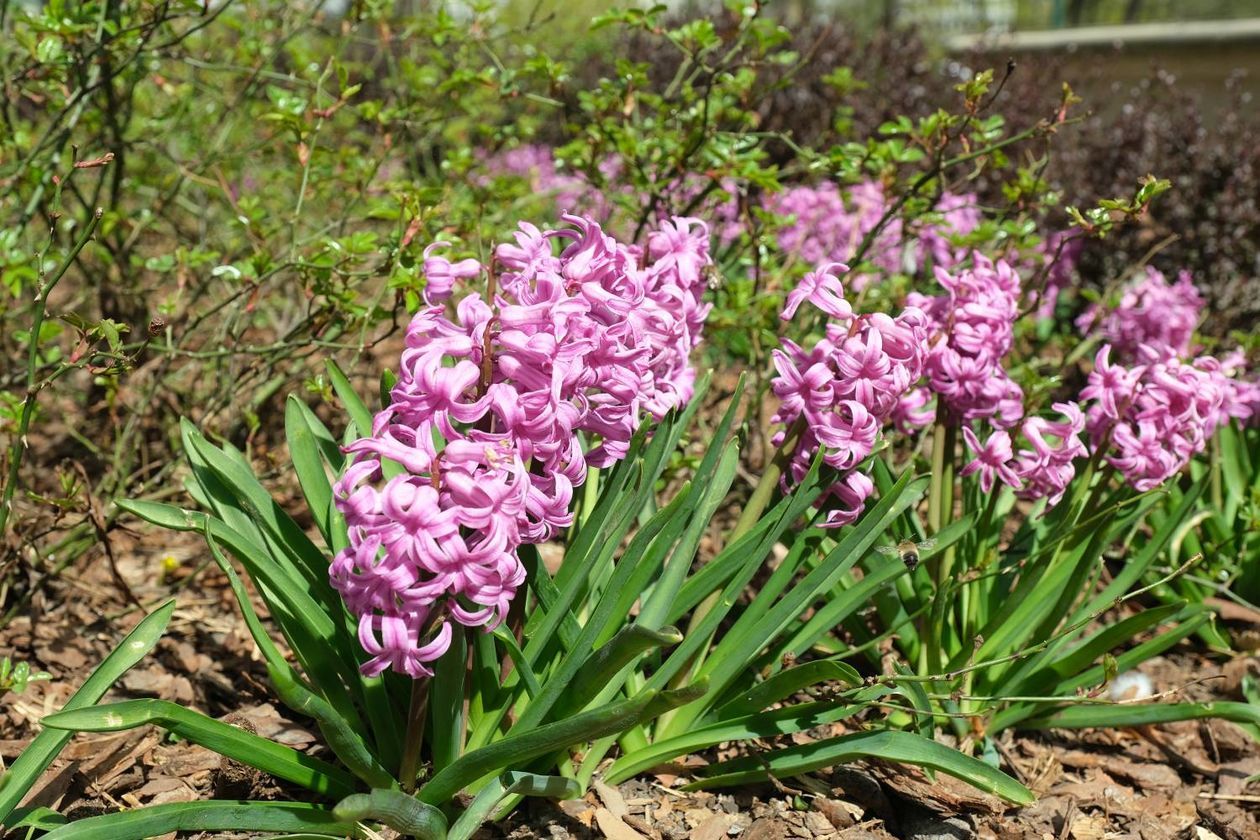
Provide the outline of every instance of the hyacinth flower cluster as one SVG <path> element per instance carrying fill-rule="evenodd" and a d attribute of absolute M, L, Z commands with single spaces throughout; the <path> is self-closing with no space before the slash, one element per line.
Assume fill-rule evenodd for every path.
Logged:
<path fill-rule="evenodd" d="M 709 239 L 706 227 L 695 219 L 675 218 L 648 237 L 646 249 L 622 245 L 587 217 L 564 216 L 569 227 L 545 231 L 523 222 L 513 242 L 499 245 L 490 267 L 468 260 L 452 263 L 431 247 L 425 251 L 426 304 L 410 322 L 390 405 L 375 416 L 371 434 L 345 447 L 352 460 L 333 490 L 336 506 L 346 518 L 350 543 L 330 564 L 330 580 L 358 620 L 358 639 L 370 656 L 362 670 L 372 676 L 389 668 L 414 678 L 432 674 L 430 664 L 447 650 L 456 626 L 493 628 L 502 622 L 526 575 L 516 553 L 520 545 L 545 541 L 573 522 L 569 505 L 589 466 L 607 467 L 625 456 L 630 439 L 645 415 L 659 416 L 690 399 L 695 374 L 687 358 L 697 343 L 709 308 L 701 302 Z M 491 293 L 467 292 L 450 311 L 444 304 L 457 281 L 485 277 Z M 597 443 L 583 452 L 578 435 Z"/>
<path fill-rule="evenodd" d="M 574 211 L 604 223 L 612 210 L 600 191 L 593 190 L 589 182 L 580 175 L 561 171 L 550 147 L 534 144 L 525 144 L 491 154 L 480 151 L 483 184 L 489 185 L 492 178 L 506 176 L 524 180 L 535 194 L 552 196 L 557 207 L 563 212 Z M 614 175 L 615 160 L 610 159 L 601 166 L 604 175 Z"/>
<path fill-rule="evenodd" d="M 874 449 L 880 433 L 902 396 L 922 375 L 927 343 L 927 319 L 919 309 L 909 306 L 895 318 L 883 313 L 855 314 L 845 296 L 840 276 L 848 267 L 831 262 L 808 274 L 787 299 L 781 318 L 790 321 L 803 303 L 809 303 L 828 316 L 824 337 L 807 350 L 787 339 L 772 355 L 777 374 L 771 385 L 781 404 L 772 422 L 784 425 L 772 442 L 782 448 L 791 433 L 797 439 L 783 483 L 800 482 L 821 447 L 824 462 L 842 473 L 823 499 L 826 526 L 839 527 L 857 520 L 875 487 L 869 477 L 856 468 Z"/>
<path fill-rule="evenodd" d="M 1169 283 L 1164 274 L 1152 267 L 1146 266 L 1143 277 L 1128 285 L 1117 305 L 1110 308 L 1091 306 L 1077 319 L 1076 324 L 1083 334 L 1094 329 L 1112 348 L 1119 360 L 1135 361 L 1143 354 L 1142 347 L 1153 349 L 1167 356 L 1183 357 L 1191 350 L 1191 340 L 1204 306 L 1203 298 L 1195 287 L 1188 272 L 1180 271 L 1176 283 Z"/>
<path fill-rule="evenodd" d="M 1029 500 L 1046 499 L 1048 508 L 1059 503 L 1076 474 L 1075 460 L 1087 456 L 1088 452 L 1081 438 L 1086 422 L 1083 412 L 1076 402 L 1062 402 L 1051 407 L 1065 418 L 1055 422 L 1039 416 L 1026 417 L 1020 425 L 1021 436 L 1028 446 L 1015 452 L 1010 431 L 996 428 L 983 443 L 969 426 L 963 426 L 964 441 L 976 457 L 960 470 L 959 475 L 963 477 L 977 473 L 981 490 L 988 494 L 998 481 L 1014 489 L 1018 497 Z"/>
<path fill-rule="evenodd" d="M 1111 361 L 1112 346 L 1106 344 L 1097 352 L 1094 368 L 1080 397 L 1087 402 L 1087 427 L 1094 447 L 1106 450 L 1106 460 L 1138 491 L 1150 490 L 1178 472 L 1196 453 L 1201 452 L 1218 426 L 1228 421 L 1231 414 L 1250 416 L 1246 403 L 1238 400 L 1239 392 L 1229 387 L 1219 360 L 1203 356 L 1189 363 L 1166 354 L 1166 348 L 1138 347 L 1138 363 L 1129 366 Z"/>
<path fill-rule="evenodd" d="M 918 229 L 920 264 L 924 263 L 924 258 L 929 257 L 934 267 L 951 268 L 968 256 L 968 250 L 956 247 L 953 242 L 953 237 L 972 233 L 981 225 L 982 215 L 977 196 L 973 194 L 960 194 L 945 192 L 940 196 L 933 209 L 940 217 L 939 221 L 921 223 Z"/>
<path fill-rule="evenodd" d="M 1222 357 L 1212 374 L 1217 385 L 1222 389 L 1224 397 L 1218 425 L 1226 425 L 1232 418 L 1245 425 L 1260 420 L 1260 379 L 1246 379 L 1248 372 L 1245 356 L 1241 350 L 1235 350 Z"/>
<path fill-rule="evenodd" d="M 899 401 L 893 418 L 902 429 L 921 427 L 938 419 L 961 425 L 964 441 L 976 457 L 962 468 L 960 476 L 977 475 L 982 490 L 989 493 L 997 481 L 1008 485 L 1024 499 L 1046 499 L 1051 507 L 1059 502 L 1075 474 L 1075 460 L 1087 454 L 1080 436 L 1085 427 L 1085 417 L 1075 402 L 1057 403 L 1052 407 L 1065 419 L 1061 420 L 1024 416 L 1023 391 L 1002 366 L 1004 357 L 1011 351 L 1014 340 L 1014 323 L 1019 314 L 1020 277 L 1010 264 L 973 253 L 970 267 L 949 271 L 939 266 L 934 273 L 946 294 L 930 297 L 913 293 L 906 299 L 927 314 L 931 338 L 925 361 L 926 386 L 912 390 Z M 973 426 L 977 423 L 991 427 L 983 443 Z M 1026 446 L 1016 449 L 1012 431 L 1016 426 Z M 935 396 L 936 411 L 928 407 Z"/>
<path fill-rule="evenodd" d="M 1020 277 L 1006 261 L 994 261 L 975 253 L 970 267 L 951 272 L 938 266 L 934 273 L 945 294 L 931 297 L 911 292 L 906 301 L 926 313 L 933 338 L 924 364 L 928 388 L 937 398 L 937 409 L 960 421 L 986 420 L 998 430 L 1011 428 L 1023 417 L 1023 392 L 1007 373 L 1002 364 L 1014 341 L 1013 325 L 1018 313 Z M 905 425 L 924 425 L 934 419 L 930 413 L 915 410 L 927 401 L 920 393 L 898 408 L 898 419 Z"/>
<path fill-rule="evenodd" d="M 833 262 L 847 262 L 854 259 L 864 239 L 874 231 L 891 206 L 882 184 L 866 180 L 847 189 L 847 197 L 836 184 L 831 182 L 793 187 L 765 199 L 766 209 L 791 219 L 778 233 L 778 244 L 781 250 L 811 265 Z M 934 209 L 941 219 L 918 223 L 910 236 L 899 217 L 893 216 L 876 236 L 865 258 L 879 269 L 890 273 L 915 271 L 929 262 L 938 267 L 952 267 L 967 255 L 953 246 L 952 237 L 973 232 L 981 222 L 981 213 L 974 195 L 943 193 Z M 852 275 L 848 282 L 853 291 L 860 291 L 876 279 L 870 275 Z"/>
<path fill-rule="evenodd" d="M 867 234 L 874 230 L 887 206 L 882 188 L 877 182 L 865 182 L 850 188 L 848 205 L 838 185 L 831 181 L 814 185 L 799 185 L 767 197 L 765 204 L 767 210 L 791 220 L 777 232 L 778 247 L 784 252 L 810 265 L 822 265 L 830 262 L 843 263 L 853 259 Z M 878 234 L 865 259 L 889 273 L 903 270 L 902 225 L 900 219 L 893 218 Z M 850 278 L 849 284 L 856 292 L 865 287 L 873 278 L 858 275 Z"/>

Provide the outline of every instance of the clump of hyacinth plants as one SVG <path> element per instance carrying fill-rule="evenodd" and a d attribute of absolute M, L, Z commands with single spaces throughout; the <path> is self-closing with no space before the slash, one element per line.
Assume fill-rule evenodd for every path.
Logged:
<path fill-rule="evenodd" d="M 992 738 L 1007 726 L 1102 726 L 1218 715 L 1254 724 L 1256 711 L 1244 704 L 1113 705 L 1104 695 L 1107 681 L 1208 625 L 1210 613 L 1202 604 L 1172 599 L 1163 607 L 1128 613 L 1126 605 L 1187 572 L 1184 566 L 1151 580 L 1151 570 L 1194 514 L 1205 479 L 1195 480 L 1176 506 L 1166 507 L 1158 490 L 1179 476 L 1221 428 L 1250 417 L 1254 385 L 1237 377 L 1238 361 L 1179 357 L 1190 346 L 1182 315 L 1169 322 L 1119 312 L 1099 313 L 1105 341 L 1119 332 L 1138 341 L 1124 365 L 1111 362 L 1112 346 L 1104 344 L 1076 395 L 1038 385 L 1035 402 L 1016 381 L 1022 313 L 1036 310 L 1013 263 L 976 254 L 935 270 L 935 290 L 908 294 L 901 314 L 858 313 L 845 288 L 844 266 L 830 264 L 808 274 L 787 297 L 783 318 L 809 325 L 823 317 L 823 334 L 806 350 L 788 339 L 776 357 L 775 393 L 781 400 L 778 441 L 795 447 L 786 485 L 822 442 L 825 460 L 846 471 L 830 489 L 831 512 L 800 538 L 830 545 L 831 530 L 861 517 L 865 495 L 889 488 L 895 474 L 923 466 L 931 476 L 926 510 L 906 509 L 888 536 L 906 548 L 868 557 L 837 586 L 815 616 L 798 627 L 802 643 L 790 653 L 827 662 L 859 661 L 880 670 L 871 679 L 895 689 L 892 719 L 927 732 L 941 725 L 996 762 Z M 874 615 L 835 621 L 855 599 L 871 599 Z M 854 468 L 882 437 L 894 444 L 880 457 Z M 1104 555 L 1128 551 L 1123 567 L 1108 569 Z M 760 660 L 772 676 L 789 672 L 779 661 Z M 1184 278 L 1177 300 L 1190 299 Z"/>
<path fill-rule="evenodd" d="M 489 295 L 464 295 L 451 318 L 441 304 L 452 292 L 446 280 L 464 272 L 436 255 L 427 259 L 426 307 L 411 320 L 389 406 L 374 417 L 370 434 L 345 447 L 353 459 L 334 489 L 335 504 L 348 525 L 349 545 L 332 561 L 330 580 L 359 621 L 358 639 L 372 656 L 363 670 L 374 675 L 390 668 L 409 677 L 433 676 L 430 665 L 448 650 L 454 626 L 491 628 L 501 625 L 525 576 L 517 548 L 547 541 L 572 524 L 574 490 L 586 481 L 589 469 L 608 468 L 626 456 L 633 433 L 647 416 L 659 420 L 691 399 L 695 376 L 688 360 L 708 310 L 699 298 L 708 246 L 707 230 L 697 219 L 677 219 L 648 237 L 647 257 L 616 242 L 590 220 L 567 215 L 573 227 L 545 232 L 523 223 L 514 243 L 498 246 L 491 267 L 475 266 L 475 276 L 488 276 Z M 582 438 L 599 442 L 583 451 Z M 566 247 L 553 255 L 556 240 Z"/>
<path fill-rule="evenodd" d="M 142 836 L 182 829 L 284 831 L 323 836 L 357 836 L 383 825 L 422 838 L 467 840 L 481 822 L 527 796 L 578 797 L 597 772 L 613 782 L 716 743 L 801 732 L 868 714 L 891 687 L 868 686 L 843 662 L 825 664 L 825 676 L 858 691 L 849 703 L 801 702 L 797 691 L 817 678 L 816 669 L 764 679 L 754 660 L 806 649 L 832 628 L 798 626 L 923 492 L 926 482 L 907 473 L 871 499 L 869 421 L 856 413 L 869 402 L 881 422 L 921 370 L 925 317 L 911 309 L 897 318 L 855 315 L 842 342 L 861 365 L 824 363 L 846 399 L 803 407 L 796 428 L 831 413 L 835 437 L 813 432 L 798 443 L 821 451 L 812 461 L 784 445 L 789 472 L 770 470 L 715 556 L 697 569 L 692 559 L 737 476 L 740 438 L 731 436 L 741 391 L 737 390 L 687 481 L 662 498 L 658 487 L 708 385 L 690 364 L 708 310 L 700 298 L 709 245 L 707 227 L 693 218 L 671 218 L 636 247 L 616 241 L 589 218 L 567 215 L 554 230 L 525 224 L 487 260 L 452 259 L 442 242 L 425 249 L 426 298 L 407 330 L 397 373 L 383 379 L 381 409 L 370 411 L 335 364 L 328 376 L 351 422 L 340 442 L 301 399 L 289 397 L 285 423 L 293 465 L 323 547 L 317 545 L 256 480 L 243 453 L 226 443 L 213 445 L 189 422 L 182 428 L 197 511 L 149 502 L 127 502 L 127 510 L 164 527 L 201 532 L 234 591 L 280 701 L 319 727 L 327 753 L 317 759 L 172 703 L 144 700 L 95 705 L 104 688 L 44 720 L 46 733 L 13 767 L 0 794 L 1 820 L 74 731 L 114 731 L 152 723 L 309 792 L 314 803 L 193 802 L 158 806 L 66 824 L 49 836 Z M 828 763 L 867 756 L 928 766 L 1020 803 L 1032 794 L 998 770 L 916 733 L 862 726 L 821 746 Z M 89 682 L 111 682 L 155 641 L 170 616 L 169 604 L 141 624 L 145 643 L 114 653 Z M 802 519 L 846 527 L 833 547 L 793 538 Z M 286 655 L 259 621 L 236 565 L 251 578 L 290 654 Z M 739 597 L 785 542 L 793 546 L 752 602 Z M 793 775 L 809 764 L 789 755 L 753 772 Z M 887 356 L 901 365 L 889 385 L 868 368 Z M 813 299 L 824 299 L 837 278 L 818 272 Z M 849 487 L 861 517 L 833 511 Z M 542 543 L 561 561 L 541 562 Z M 836 621 L 856 614 L 857 600 Z"/>

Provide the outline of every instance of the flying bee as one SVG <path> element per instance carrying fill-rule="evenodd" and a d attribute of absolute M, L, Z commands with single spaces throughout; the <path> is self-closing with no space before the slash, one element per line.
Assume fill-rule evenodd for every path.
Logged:
<path fill-rule="evenodd" d="M 918 543 L 908 539 L 902 539 L 894 546 L 877 546 L 876 550 L 885 555 L 899 557 L 908 569 L 912 571 L 916 568 L 921 558 L 921 553 L 930 551 L 936 544 L 936 539 L 928 539 Z"/>
<path fill-rule="evenodd" d="M 705 279 L 707 288 L 711 291 L 715 291 L 721 287 L 723 283 L 723 276 L 716 266 L 712 265 L 706 265 L 701 270 L 701 276 Z"/>

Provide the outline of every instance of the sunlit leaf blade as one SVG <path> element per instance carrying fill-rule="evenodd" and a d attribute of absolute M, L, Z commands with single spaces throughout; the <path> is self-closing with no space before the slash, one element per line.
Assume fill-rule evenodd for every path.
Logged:
<path fill-rule="evenodd" d="M 889 689 L 883 686 L 872 686 L 853 697 L 850 703 L 820 702 L 789 706 L 725 720 L 719 723 L 710 724 L 676 736 L 657 740 L 641 749 L 627 753 L 618 759 L 603 774 L 605 782 L 616 784 L 680 756 L 690 754 L 721 743 L 766 738 L 809 730 L 845 719 L 866 709 L 870 702 L 888 693 Z"/>
<path fill-rule="evenodd" d="M 1080 703 L 1050 714 L 1026 720 L 1019 726 L 1030 729 L 1112 727 L 1132 727 L 1205 718 L 1216 718 L 1238 723 L 1260 724 L 1260 706 L 1248 703 L 1222 701 L 1203 703 L 1136 703 L 1132 704 Z"/>
<path fill-rule="evenodd" d="M 1054 686 L 1060 681 L 1074 676 L 1084 669 L 1092 666 L 1104 654 L 1130 642 L 1149 629 L 1173 618 L 1182 610 L 1182 605 L 1167 605 L 1144 610 L 1098 630 L 1071 650 L 1062 654 L 1041 668 L 1025 675 L 1027 668 L 1022 668 L 1010 677 L 1010 694 L 1043 695 L 1054 693 Z"/>
<path fill-rule="evenodd" d="M 290 708 L 315 720 L 329 748 L 358 777 L 374 787 L 390 787 L 398 784 L 383 767 L 354 726 L 339 714 L 325 698 L 310 690 L 294 669 L 282 655 L 260 622 L 247 592 L 235 570 L 223 555 L 213 537 L 207 531 L 206 538 L 214 559 L 227 578 L 247 627 L 262 656 L 274 688 L 282 701 Z M 393 716 L 386 716 L 382 722 L 373 717 L 374 730 L 386 750 L 385 755 L 393 757 L 397 748 L 396 722 Z"/>
<path fill-rule="evenodd" d="M 934 741 L 909 732 L 886 730 L 852 734 L 768 752 L 753 757 L 718 763 L 701 769 L 702 778 L 683 789 L 704 789 L 745 784 L 766 780 L 768 772 L 781 779 L 865 758 L 874 758 L 924 767 L 949 774 L 985 792 L 992 793 L 1017 804 L 1029 804 L 1036 798 L 1026 787 L 987 764 Z"/>
<path fill-rule="evenodd" d="M 332 532 L 334 527 L 344 528 L 344 522 L 332 523 L 331 515 L 335 508 L 332 504 L 332 488 L 320 451 L 320 443 L 308 421 L 306 408 L 296 396 L 291 394 L 286 401 L 285 414 L 285 435 L 295 473 L 313 519 L 330 551 L 334 543 Z"/>
<path fill-rule="evenodd" d="M 301 665 L 341 716 L 361 729 L 360 717 L 346 685 L 354 686 L 365 699 L 365 704 L 372 710 L 370 684 L 359 672 L 354 650 L 344 630 L 339 633 L 331 615 L 342 616 L 343 610 L 339 603 L 332 614 L 301 585 L 299 575 L 251 537 L 212 515 L 154 503 L 129 501 L 119 504 L 156 525 L 184 530 L 198 529 L 231 551 L 260 590 L 272 614 Z M 257 536 L 260 530 L 247 519 L 243 525 Z M 338 651 L 338 656 L 328 656 L 329 651 Z"/>
<path fill-rule="evenodd" d="M 621 732 L 642 721 L 657 716 L 678 705 L 694 699 L 705 687 L 700 686 L 672 692 L 645 691 L 628 700 L 602 707 L 513 735 L 466 754 L 453 764 L 438 773 L 421 788 L 418 795 L 421 800 L 435 805 L 445 803 L 466 786 L 488 775 L 524 765 L 532 759 L 594 739 Z"/>
<path fill-rule="evenodd" d="M 10 821 L 2 826 L 15 832 L 19 829 L 26 828 L 47 831 L 65 824 L 67 820 L 64 816 L 50 808 L 42 806 L 16 808 L 10 816 Z"/>
<path fill-rule="evenodd" d="M 1121 653 L 1113 658 L 1117 671 L 1129 671 L 1147 660 L 1162 653 L 1192 634 L 1209 620 L 1209 615 L 1199 606 L 1199 613 L 1148 640 Z M 1066 696 L 1080 689 L 1102 685 L 1105 679 L 1106 663 L 1101 662 L 1073 675 L 1058 680 L 1054 689 L 1055 693 Z M 1015 725 L 1023 726 L 1022 721 L 1039 713 L 1045 705 L 1040 703 L 1016 703 L 1000 711 L 993 717 L 991 726 L 995 730 Z"/>
<path fill-rule="evenodd" d="M 594 651 L 567 689 L 565 700 L 566 708 L 579 709 L 609 683 L 622 668 L 640 654 L 648 650 L 677 644 L 684 637 L 676 628 L 668 627 L 656 631 L 635 623 L 624 627 L 606 644 Z"/>
<path fill-rule="evenodd" d="M 357 433 L 361 436 L 370 434 L 372 429 L 372 413 L 362 401 L 344 373 L 334 360 L 329 359 L 326 365 L 326 371 L 333 388 L 347 413 L 357 429 Z"/>
<path fill-rule="evenodd" d="M 582 795 L 582 788 L 574 779 L 511 771 L 501 775 L 482 788 L 477 795 L 452 826 L 445 840 L 469 840 L 476 831 L 505 799 L 512 796 L 529 796 L 556 799 L 576 799 Z"/>
<path fill-rule="evenodd" d="M 260 831 L 298 832 L 323 837 L 363 837 L 356 826 L 338 819 L 330 811 L 313 805 L 283 802 L 254 802 L 230 800 L 212 800 L 197 802 L 164 804 L 106 814 L 75 821 L 59 827 L 44 836 L 42 840 L 141 840 L 174 832 L 213 831 L 219 832 Z"/>
<path fill-rule="evenodd" d="M 171 600 L 160 606 L 141 621 L 99 665 L 63 707 L 63 711 L 85 708 L 96 703 L 122 674 L 142 659 L 155 645 L 165 630 L 175 607 L 175 601 Z M 15 807 L 72 736 L 72 732 L 54 729 L 45 729 L 38 734 L 0 777 L 0 824 L 4 824 Z"/>
<path fill-rule="evenodd" d="M 834 681 L 849 687 L 860 685 L 863 679 L 851 665 L 835 660 L 817 660 L 792 667 L 776 674 L 764 681 L 741 693 L 718 710 L 718 715 L 723 718 L 737 717 L 757 712 L 807 687 L 829 681 Z"/>
<path fill-rule="evenodd" d="M 430 747 L 434 771 L 447 766 L 457 759 L 463 747 L 466 723 L 464 710 L 467 651 L 467 633 L 456 630 L 449 648 L 436 663 L 432 680 L 429 686 L 430 726 Z M 510 639 L 512 634 L 505 627 L 501 626 L 495 630 Z"/>
<path fill-rule="evenodd" d="M 925 478 L 914 479 L 907 470 L 887 495 L 879 500 L 848 532 L 832 552 L 764 614 L 741 617 L 723 637 L 699 674 L 712 682 L 714 692 L 702 702 L 685 708 L 669 722 L 669 735 L 678 734 L 692 724 L 741 673 L 749 656 L 775 640 L 814 601 L 834 588 L 842 575 L 860 559 L 898 514 L 921 496 L 929 484 Z"/>
<path fill-rule="evenodd" d="M 636 570 L 635 564 L 626 559 L 642 552 L 665 529 L 677 520 L 679 507 L 677 498 L 674 502 L 658 511 L 638 530 L 625 550 L 622 562 L 616 565 L 603 596 L 600 597 L 574 645 L 542 686 L 541 694 L 534 698 L 513 726 L 511 732 L 527 731 L 546 720 L 558 701 L 569 692 L 573 681 L 592 656 L 595 645 L 607 623 L 611 621 L 624 620 L 624 614 L 616 615 L 616 605 L 628 587 L 629 581 Z M 527 656 L 532 648 L 537 649 L 531 637 L 525 648 Z M 567 593 L 576 601 L 577 592 L 571 586 Z M 642 498 L 635 507 L 642 508 Z"/>
<path fill-rule="evenodd" d="M 242 457 L 229 446 L 215 447 L 195 430 L 186 431 L 185 442 L 195 453 L 223 484 L 230 488 L 235 498 L 235 505 L 251 519 L 269 543 L 273 543 L 281 550 L 275 553 L 286 568 L 305 582 L 318 600 L 328 606 L 330 614 L 335 614 L 336 594 L 327 579 L 328 559 L 264 488 Z"/>
<path fill-rule="evenodd" d="M 424 840 L 443 840 L 446 834 L 447 822 L 444 814 L 432 805 L 422 802 L 412 795 L 389 789 L 375 789 L 367 793 L 348 796 L 335 806 L 334 813 L 338 818 L 350 822 L 378 821 L 406 836 Z"/>
<path fill-rule="evenodd" d="M 43 725 L 58 729 L 87 732 L 114 732 L 152 724 L 220 754 L 325 796 L 344 797 L 355 791 L 354 778 L 339 768 L 290 748 L 169 701 L 153 699 L 138 699 L 98 705 L 55 713 L 42 719 Z"/>

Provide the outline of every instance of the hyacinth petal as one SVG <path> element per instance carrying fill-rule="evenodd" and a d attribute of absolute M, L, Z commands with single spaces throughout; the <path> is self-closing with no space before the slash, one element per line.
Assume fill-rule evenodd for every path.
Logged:
<path fill-rule="evenodd" d="M 808 301 L 833 319 L 845 321 L 853 317 L 852 308 L 843 295 L 843 287 L 838 275 L 848 272 L 848 266 L 837 261 L 820 266 L 814 271 L 807 273 L 794 290 L 789 293 L 780 316 L 782 320 L 786 321 L 792 318 L 801 304 Z"/>

